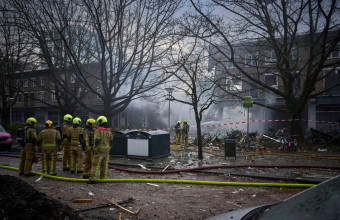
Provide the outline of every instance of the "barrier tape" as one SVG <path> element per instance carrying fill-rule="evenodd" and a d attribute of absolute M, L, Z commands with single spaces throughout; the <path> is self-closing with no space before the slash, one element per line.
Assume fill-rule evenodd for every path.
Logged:
<path fill-rule="evenodd" d="M 287 119 L 273 120 L 269 120 L 271 119 L 266 120 L 262 119 L 264 120 L 249 120 L 249 122 L 281 122 L 302 121 L 306 121 L 311 122 L 314 120 L 298 119 Z M 205 126 L 201 126 L 201 128 L 218 127 L 223 126 L 234 125 L 245 124 L 248 122 L 244 121 L 243 121 L 241 122 L 225 123 L 221 124 L 209 125 Z M 317 120 L 314 122 L 318 123 L 333 124 L 337 124 L 340 122 L 335 122 L 323 121 Z M 167 128 L 158 128 L 158 130 L 163 130 L 167 131 L 169 129 Z M 131 129 L 134 130 L 146 130 L 144 129 Z M 194 128 L 197 126 L 190 126 L 190 128 Z M 175 130 L 174 128 L 170 128 L 170 130 Z"/>

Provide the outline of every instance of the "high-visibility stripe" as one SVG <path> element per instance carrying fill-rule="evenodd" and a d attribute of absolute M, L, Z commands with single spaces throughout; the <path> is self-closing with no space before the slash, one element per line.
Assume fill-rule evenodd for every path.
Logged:
<path fill-rule="evenodd" d="M 45 144 L 41 147 L 56 147 L 56 144 Z"/>
<path fill-rule="evenodd" d="M 88 133 L 86 133 L 84 139 L 85 137 L 85 142 L 86 146 L 89 146 L 89 137 Z"/>
<path fill-rule="evenodd" d="M 54 168 L 54 164 L 55 160 L 54 153 L 51 153 L 50 156 L 50 170 L 49 171 L 51 175 L 55 174 L 53 172 Z"/>
<path fill-rule="evenodd" d="M 108 170 L 109 156 L 107 155 L 105 159 L 105 166 L 104 170 L 105 168 L 105 173 L 104 178 L 106 179 L 108 175 Z"/>
<path fill-rule="evenodd" d="M 45 173 L 49 172 L 47 170 L 47 160 L 46 153 L 43 154 L 43 159 L 44 167 L 43 172 Z"/>
<path fill-rule="evenodd" d="M 95 174 L 94 178 L 95 180 L 98 176 L 99 170 L 101 163 L 101 162 L 103 158 L 104 157 L 100 156 L 99 155 L 98 162 L 96 165 Z"/>

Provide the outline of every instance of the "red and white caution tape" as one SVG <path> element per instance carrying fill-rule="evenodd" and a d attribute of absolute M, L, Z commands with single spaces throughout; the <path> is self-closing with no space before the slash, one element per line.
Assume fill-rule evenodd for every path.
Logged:
<path fill-rule="evenodd" d="M 260 122 L 279 122 L 296 121 L 307 121 L 311 122 L 314 120 L 296 119 L 287 119 L 273 120 L 269 119 L 267 120 L 252 120 L 248 121 L 251 123 Z M 245 121 L 240 122 L 226 123 L 220 124 L 216 124 L 212 125 L 200 126 L 203 128 L 216 127 L 232 125 L 246 124 L 247 122 Z M 339 122 L 335 122 L 323 121 L 317 120 L 316 123 L 336 124 L 340 123 Z M 159 128 L 159 130 L 163 130 L 167 131 L 169 129 L 167 128 Z M 143 129 L 131 129 L 134 130 L 145 130 Z M 194 128 L 197 126 L 190 126 L 190 128 Z M 170 128 L 170 130 L 174 130 L 174 128 Z"/>

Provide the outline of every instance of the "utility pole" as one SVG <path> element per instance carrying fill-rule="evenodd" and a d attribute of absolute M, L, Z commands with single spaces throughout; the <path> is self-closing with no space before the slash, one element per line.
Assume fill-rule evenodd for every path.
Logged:
<path fill-rule="evenodd" d="M 168 96 L 169 102 L 168 117 L 168 131 L 170 135 L 170 101 L 172 94 L 172 93 L 174 89 L 175 88 L 172 88 L 168 87 L 170 88 L 166 88 L 164 89 L 168 92 L 169 98 Z"/>
<path fill-rule="evenodd" d="M 12 106 L 14 99 L 15 98 L 8 97 L 6 101 L 9 102 L 10 110 L 10 127 L 12 124 Z"/>

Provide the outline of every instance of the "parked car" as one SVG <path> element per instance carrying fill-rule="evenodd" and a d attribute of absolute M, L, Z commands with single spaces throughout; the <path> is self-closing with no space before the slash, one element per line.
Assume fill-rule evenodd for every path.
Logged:
<path fill-rule="evenodd" d="M 280 220 L 303 220 L 301 219 L 316 220 L 324 219 L 331 220 L 336 220 L 340 219 L 340 175 L 339 175 L 299 193 L 279 203 L 271 205 L 266 205 L 258 207 L 248 208 L 234 211 L 222 214 L 206 219 L 207 220 L 273 220 L 271 219 Z"/>
<path fill-rule="evenodd" d="M 13 140 L 10 134 L 11 133 L 8 133 L 0 124 L 0 149 L 2 150 L 4 149 L 9 151 L 11 148 Z"/>

